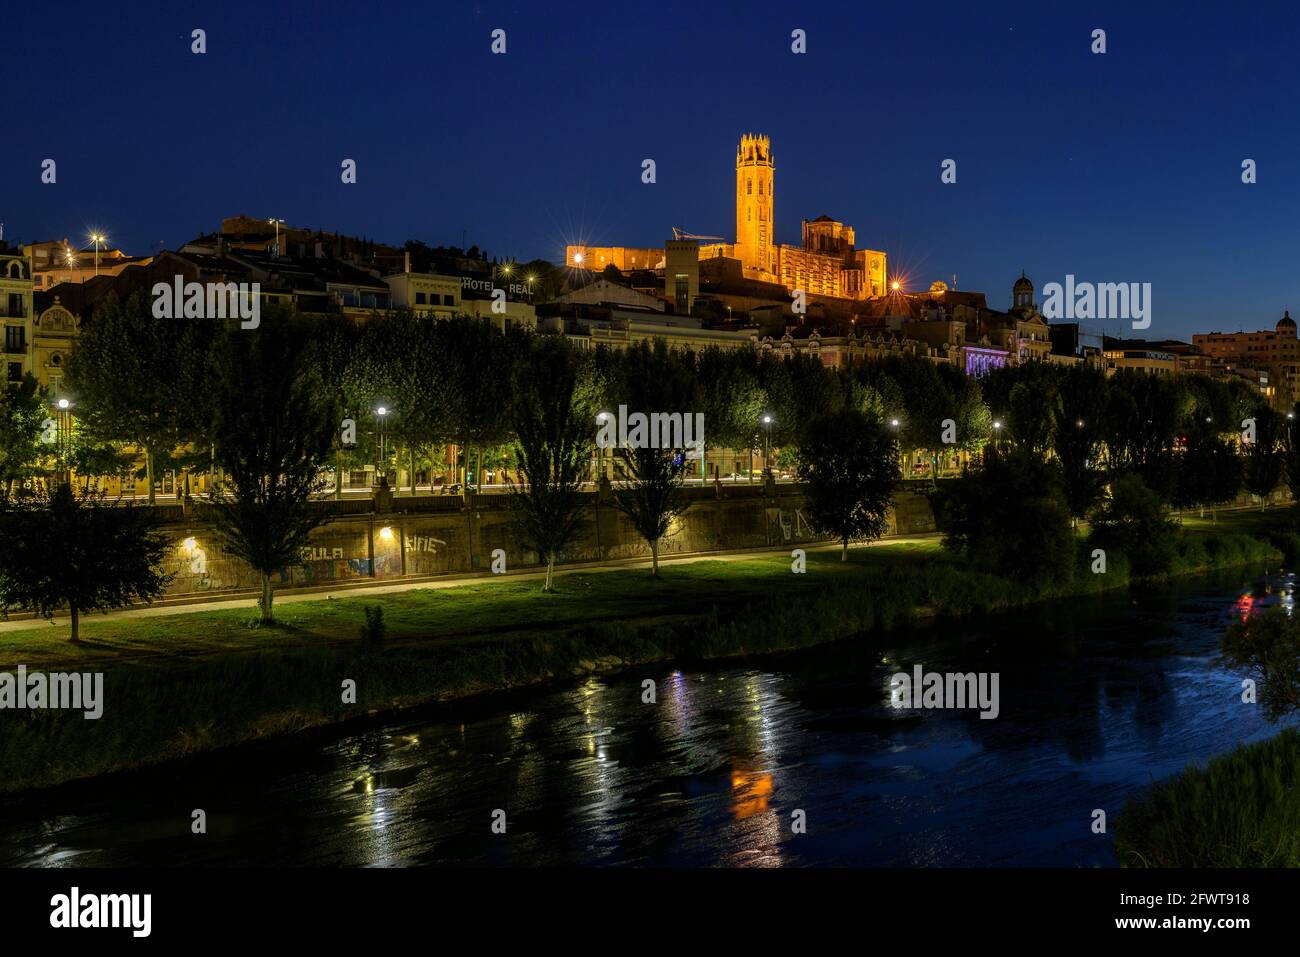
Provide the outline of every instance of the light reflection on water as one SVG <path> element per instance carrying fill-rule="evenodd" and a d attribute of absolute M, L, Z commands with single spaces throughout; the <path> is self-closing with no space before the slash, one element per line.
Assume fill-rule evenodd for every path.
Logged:
<path fill-rule="evenodd" d="M 1092 808 L 1105 808 L 1113 819 L 1128 795 L 1186 765 L 1274 731 L 1237 697 L 1238 677 L 1221 670 L 1213 659 L 1221 630 L 1245 610 L 1276 602 L 1292 608 L 1294 581 L 1288 577 L 1267 588 L 1228 580 L 1176 593 L 1115 596 L 827 647 L 791 656 L 710 669 L 644 670 L 549 690 L 491 698 L 333 739 L 325 735 L 211 755 L 169 767 L 66 788 L 0 805 L 0 863 L 11 865 L 330 864 L 353 866 L 587 864 L 722 866 L 853 865 L 1113 865 L 1108 839 L 1090 833 Z M 888 709 L 888 675 L 919 663 L 932 670 L 997 671 L 1001 674 L 1001 717 L 983 722 L 976 714 Z M 208 835 L 190 835 L 190 809 L 208 811 Z M 791 833 L 794 811 L 806 813 L 807 834 Z M 492 814 L 506 814 L 507 834 L 492 834 Z M 657 701 L 643 702 L 644 679 L 654 679 Z"/>

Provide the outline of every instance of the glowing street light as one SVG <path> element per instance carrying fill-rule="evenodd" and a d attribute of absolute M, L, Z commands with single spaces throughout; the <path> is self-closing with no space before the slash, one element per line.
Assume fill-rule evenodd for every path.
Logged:
<path fill-rule="evenodd" d="M 764 427 L 764 469 L 765 477 L 771 477 L 770 458 L 770 427 L 773 421 L 773 417 L 769 414 L 762 415 L 762 423 Z"/>
<path fill-rule="evenodd" d="M 107 243 L 107 238 L 104 234 L 97 232 L 92 232 L 88 238 L 93 245 L 95 250 L 95 275 L 98 276 L 99 256 L 100 249 Z"/>
<path fill-rule="evenodd" d="M 279 230 L 280 225 L 284 224 L 285 219 L 273 218 L 268 219 L 268 223 L 274 225 L 275 231 L 274 255 L 278 258 L 280 253 Z"/>
<path fill-rule="evenodd" d="M 380 456 L 380 464 L 381 474 L 380 485 L 384 487 L 387 483 L 386 436 L 386 418 L 389 412 L 386 406 L 379 406 L 376 411 L 380 424 L 380 439 L 381 443 Z"/>

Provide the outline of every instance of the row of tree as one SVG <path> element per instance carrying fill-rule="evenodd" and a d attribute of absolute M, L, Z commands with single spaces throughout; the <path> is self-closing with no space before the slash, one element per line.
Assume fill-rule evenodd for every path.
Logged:
<path fill-rule="evenodd" d="M 542 337 L 469 319 L 438 323 L 403 314 L 359 325 L 272 310 L 255 333 L 231 323 L 155 319 L 140 297 L 103 303 L 83 332 L 67 370 L 80 432 L 77 448 L 120 461 L 138 450 L 151 478 L 159 460 L 200 462 L 220 477 L 207 509 L 226 547 L 262 575 L 262 618 L 271 620 L 272 574 L 292 563 L 326 513 L 312 503 L 327 467 L 377 461 L 375 409 L 386 406 L 388 451 L 416 467 L 451 445 L 507 456 L 518 476 L 513 502 L 523 537 L 547 565 L 548 590 L 555 562 L 576 532 L 599 412 L 625 405 L 636 411 L 702 412 L 707 448 L 751 448 L 765 427 L 805 481 L 812 524 L 842 543 L 883 533 L 902 450 L 984 450 L 987 464 L 947 505 L 958 530 L 949 543 L 972 554 L 993 546 L 993 565 L 1042 567 L 1030 553 L 997 545 L 1006 521 L 1045 527 L 1090 515 L 1107 487 L 1131 479 L 1160 504 L 1209 505 L 1235 497 L 1241 484 L 1266 495 L 1283 475 L 1300 476 L 1289 424 L 1245 385 L 1194 376 L 1168 378 L 1037 363 L 997 370 L 978 382 L 951 365 L 899 355 L 836 371 L 801 356 L 785 360 L 747 351 L 670 352 L 662 343 L 619 351 L 579 349 L 560 337 Z M 620 479 L 611 499 L 648 543 L 656 575 L 660 543 L 687 504 L 682 488 L 689 460 L 678 451 L 642 447 L 615 450 Z M 37 468 L 43 445 L 43 400 L 28 383 L 7 392 L 0 422 L 0 459 L 6 491 L 14 491 Z M 1003 514 L 1006 503 L 1030 509 L 1038 519 Z M 355 446 L 348 443 L 348 421 L 359 424 Z"/>

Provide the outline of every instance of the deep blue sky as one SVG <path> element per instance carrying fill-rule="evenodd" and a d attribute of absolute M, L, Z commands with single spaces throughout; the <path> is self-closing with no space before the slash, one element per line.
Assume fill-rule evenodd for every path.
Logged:
<path fill-rule="evenodd" d="M 826 213 L 855 226 L 859 245 L 885 250 L 917 287 L 956 274 L 959 288 L 984 290 L 997 308 L 1009 305 L 1011 283 L 1023 268 L 1039 287 L 1073 272 L 1080 280 L 1153 282 L 1153 338 L 1271 325 L 1285 307 L 1300 310 L 1300 65 L 1294 52 L 1300 17 L 1282 4 L 1221 4 L 893 3 L 365 3 L 87 3 L 64 0 L 51 9 L 30 3 L 8 5 L 0 38 L 8 132 L 0 156 L 0 217 L 9 240 L 77 237 L 96 225 L 129 252 L 141 254 L 215 228 L 222 216 L 243 213 L 385 240 L 480 245 L 493 254 L 561 259 L 565 241 L 655 246 L 678 224 L 702 234 L 734 234 L 734 150 L 742 131 L 768 132 L 777 155 L 777 240 L 798 244 L 800 219 Z M 1242 185 L 1239 165 L 1248 156 L 1259 163 L 1259 184 Z M 343 157 L 359 161 L 358 185 L 339 183 Z M 40 162 L 58 160 L 58 185 L 39 184 Z M 508 54 L 491 56 L 489 33 L 507 29 Z M 958 160 L 958 184 L 940 184 L 940 161 Z M 190 30 L 207 29 L 208 53 L 190 54 Z M 808 31 L 808 54 L 790 53 L 790 31 Z M 1090 32 L 1107 29 L 1108 53 L 1090 54 Z M 640 183 L 641 160 L 657 160 L 658 184 Z"/>

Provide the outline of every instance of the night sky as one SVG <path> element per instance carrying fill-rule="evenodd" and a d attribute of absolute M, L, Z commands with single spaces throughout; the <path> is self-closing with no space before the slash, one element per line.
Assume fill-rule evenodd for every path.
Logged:
<path fill-rule="evenodd" d="M 494 255 L 562 260 L 565 242 L 658 246 L 674 226 L 732 238 L 734 153 L 742 131 L 769 133 L 777 158 L 777 240 L 798 244 L 800 218 L 828 214 L 856 227 L 858 246 L 885 250 L 915 289 L 939 278 L 988 293 L 991 306 L 1008 307 L 1011 284 L 1023 268 L 1039 287 L 1073 272 L 1080 281 L 1153 283 L 1152 338 L 1189 337 L 1193 332 L 1271 326 L 1284 308 L 1300 309 L 1296 247 L 1300 200 L 1300 84 L 1294 46 L 1300 15 L 1279 4 L 1161 4 L 1159 11 L 1134 11 L 1126 4 L 843 3 L 520 3 L 94 3 L 8 4 L 0 37 L 7 118 L 0 158 L 0 216 L 8 240 L 79 238 L 95 226 L 134 255 L 175 246 L 241 212 L 395 243 L 477 244 Z M 40 185 L 40 163 L 47 156 L 58 161 L 58 184 Z M 507 30 L 507 55 L 491 55 L 489 33 Z M 358 162 L 358 184 L 339 182 L 344 157 Z M 207 30 L 207 54 L 190 53 L 192 28 Z M 808 32 L 808 54 L 790 53 L 790 32 Z M 1091 30 L 1106 29 L 1108 53 L 1091 54 Z M 940 184 L 940 162 L 958 162 L 957 184 Z M 1244 158 L 1257 160 L 1259 183 L 1241 184 Z M 658 183 L 641 184 L 641 160 L 657 161 Z"/>

